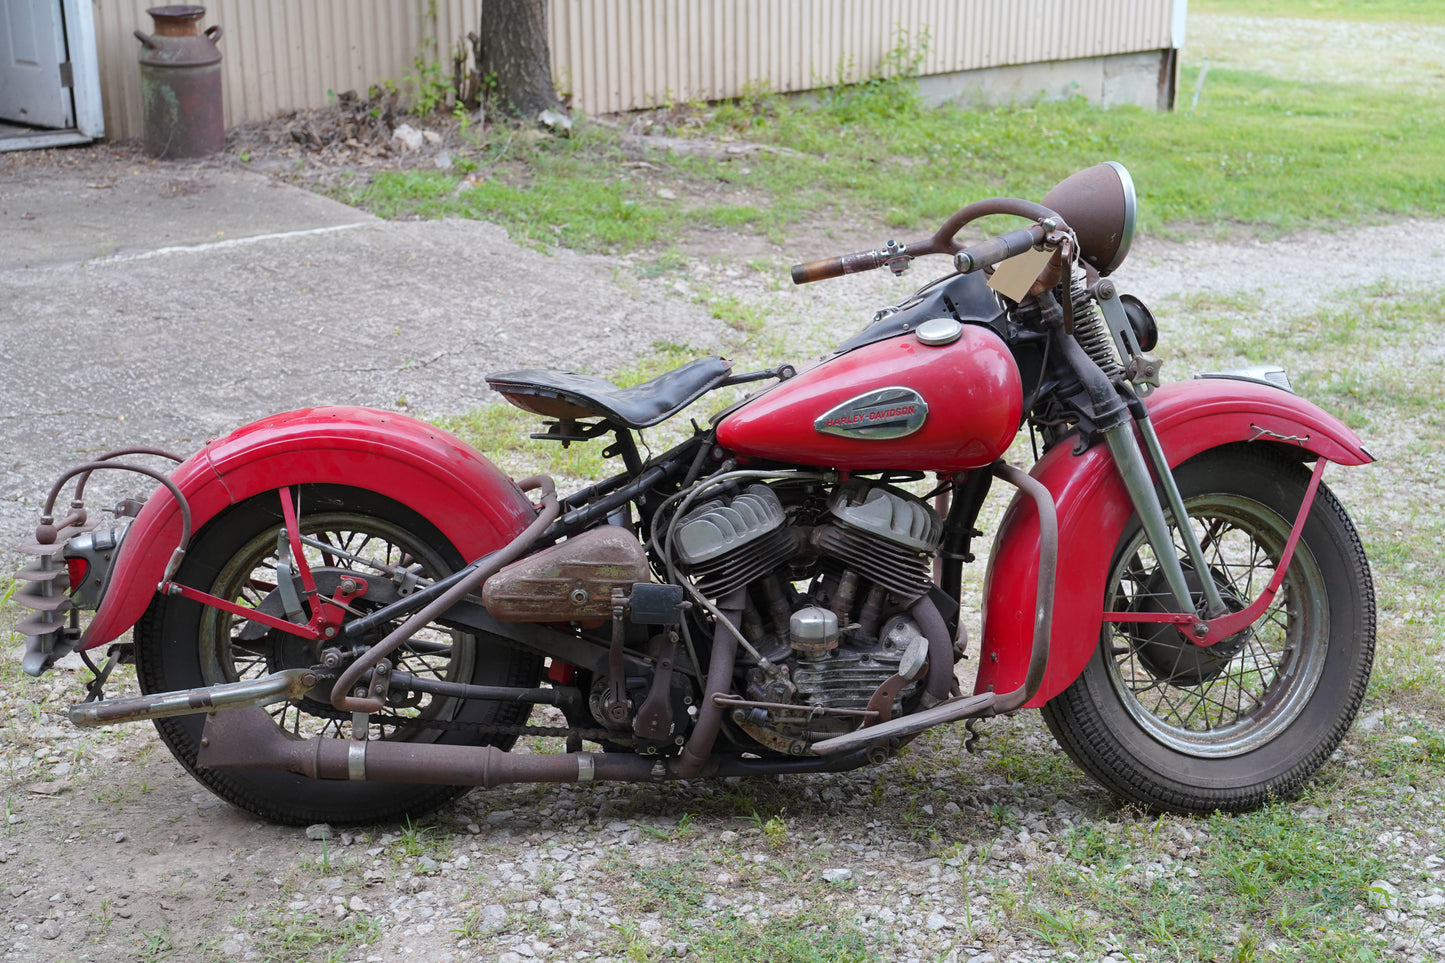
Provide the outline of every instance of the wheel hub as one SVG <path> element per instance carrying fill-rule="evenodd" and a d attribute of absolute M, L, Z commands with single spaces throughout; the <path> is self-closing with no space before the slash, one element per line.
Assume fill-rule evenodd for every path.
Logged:
<path fill-rule="evenodd" d="M 1175 624 L 1158 622 L 1132 624 L 1129 633 L 1139 660 L 1152 675 L 1179 687 L 1196 687 L 1217 678 L 1254 635 L 1250 626 L 1210 646 L 1202 646 L 1188 637 Z M 1162 601 L 1173 597 L 1162 571 L 1156 571 L 1143 582 L 1134 611 L 1164 614 L 1173 611 Z M 1239 596 L 1223 573 L 1211 568 L 1210 575 L 1229 614 L 1242 611 L 1248 603 Z M 1203 597 L 1203 579 L 1197 571 L 1185 563 L 1184 574 L 1191 597 L 1198 604 Z"/>

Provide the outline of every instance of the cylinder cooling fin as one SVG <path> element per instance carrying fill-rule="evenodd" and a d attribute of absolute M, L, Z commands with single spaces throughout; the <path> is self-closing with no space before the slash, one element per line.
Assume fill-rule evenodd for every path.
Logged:
<path fill-rule="evenodd" d="M 728 501 L 709 502 L 688 515 L 678 529 L 675 541 L 677 555 L 687 565 L 696 565 L 717 558 L 780 527 L 785 519 L 783 506 L 772 490 L 762 485 L 753 485 Z"/>
<path fill-rule="evenodd" d="M 830 498 L 829 509 L 833 516 L 846 526 L 874 535 L 907 549 L 930 554 L 937 549 L 942 537 L 942 520 L 924 501 L 902 490 L 859 479 L 839 487 Z"/>
<path fill-rule="evenodd" d="M 943 520 L 922 500 L 903 490 L 859 479 L 840 487 L 830 499 L 829 511 L 838 524 L 817 527 L 813 541 L 823 558 L 848 568 L 881 585 L 902 600 L 911 601 L 923 596 L 933 587 L 929 559 L 942 541 Z"/>
<path fill-rule="evenodd" d="M 751 486 L 729 499 L 709 502 L 689 513 L 678 526 L 673 542 L 677 557 L 686 566 L 701 592 L 708 597 L 720 597 L 771 571 L 794 554 L 797 546 L 784 527 L 786 516 L 782 503 L 770 488 L 760 484 Z"/>

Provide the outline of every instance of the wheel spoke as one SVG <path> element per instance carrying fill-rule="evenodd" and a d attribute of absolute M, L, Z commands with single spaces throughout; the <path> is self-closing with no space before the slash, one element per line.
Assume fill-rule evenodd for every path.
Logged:
<path fill-rule="evenodd" d="M 1159 623 L 1122 623 L 1111 627 L 1107 648 L 1110 676 L 1130 713 L 1157 739 L 1189 753 L 1229 755 L 1269 738 L 1289 723 L 1289 717 L 1272 708 L 1292 682 L 1293 639 L 1301 633 L 1300 616 L 1287 603 L 1290 585 L 1251 627 L 1208 648 L 1198 648 Z M 1198 573 L 1182 549 L 1178 549 L 1196 605 L 1202 598 L 1204 577 L 1213 580 L 1230 611 L 1238 611 L 1249 605 L 1272 577 L 1291 522 L 1262 509 L 1254 499 L 1215 493 L 1186 502 L 1207 570 Z M 1114 573 L 1111 611 L 1172 612 L 1176 603 L 1157 561 L 1141 533 Z M 1314 563 L 1304 560 L 1299 576 L 1292 570 L 1290 583 L 1313 579 L 1305 590 L 1317 598 L 1323 595 Z M 1311 663 L 1318 672 L 1319 655 Z"/>
<path fill-rule="evenodd" d="M 239 614 L 167 595 L 157 598 L 135 627 L 137 674 L 143 691 L 150 694 L 257 680 L 281 671 L 312 669 L 330 644 L 269 628 L 257 618 L 259 611 L 283 617 L 276 564 L 293 551 L 278 535 L 289 524 L 301 546 L 293 563 L 308 566 L 324 583 L 317 588 L 326 596 L 347 570 L 364 574 L 371 587 L 357 607 L 374 611 L 398 595 L 391 582 L 402 559 L 422 584 L 443 578 L 465 564 L 460 552 L 421 514 L 376 494 L 337 486 L 297 485 L 283 507 L 275 491 L 235 504 L 222 516 L 197 529 L 175 579 L 244 610 Z M 202 717 L 182 716 L 158 720 L 159 734 L 192 775 L 221 796 L 268 819 L 319 821 L 385 820 L 422 813 L 457 794 L 453 787 L 374 782 L 339 793 L 321 783 L 253 769 L 213 769 L 201 766 Z M 366 737 L 426 744 L 442 740 L 511 747 L 504 730 L 484 728 L 525 722 L 527 707 L 502 703 L 473 704 L 457 698 L 395 690 L 388 706 L 371 716 Z M 482 654 L 475 633 L 434 625 L 424 628 L 395 661 L 417 677 L 486 685 L 539 677 L 542 659 L 519 650 L 494 649 Z M 342 747 L 352 734 L 352 714 L 332 707 L 323 689 L 291 701 L 260 707 L 274 733 L 288 738 L 336 740 Z M 399 624 L 377 627 L 384 636 Z"/>
<path fill-rule="evenodd" d="M 355 568 L 363 565 L 383 572 L 404 563 L 423 578 L 436 579 L 450 571 L 426 545 L 396 526 L 351 513 L 302 512 L 297 490 L 297 527 L 306 539 L 306 562 L 314 567 Z M 207 678 L 208 683 L 260 678 L 283 669 L 311 666 L 319 656 L 307 641 L 270 632 L 253 641 L 239 637 L 251 620 L 207 608 L 205 617 L 218 641 L 216 678 Z M 471 679 L 476 651 L 474 639 L 465 633 L 437 627 L 424 629 L 398 652 L 397 666 L 417 676 L 443 680 Z M 218 576 L 212 592 L 242 605 L 258 609 L 276 590 L 276 526 L 257 534 Z M 301 737 L 348 738 L 350 717 L 319 701 L 304 700 L 267 708 L 268 713 L 281 729 Z M 392 715 L 413 720 L 423 729 L 429 718 L 448 718 L 459 704 L 458 700 L 424 696 L 414 705 L 393 708 Z M 372 724 L 371 738 L 408 738 L 411 723 Z"/>

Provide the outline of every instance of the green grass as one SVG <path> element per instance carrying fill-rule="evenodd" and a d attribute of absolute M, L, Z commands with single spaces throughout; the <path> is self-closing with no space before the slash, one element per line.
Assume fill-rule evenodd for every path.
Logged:
<path fill-rule="evenodd" d="M 510 183 L 488 180 L 469 185 L 456 175 L 441 172 L 405 171 L 382 173 L 365 188 L 341 190 L 340 199 L 363 206 L 382 217 L 459 217 L 494 220 L 505 224 L 514 237 L 541 247 L 555 244 L 590 251 L 654 244 L 674 220 L 666 209 L 647 202 L 638 185 L 619 175 L 609 175 L 602 171 L 613 159 L 606 134 L 598 130 L 591 136 L 579 136 L 574 152 L 562 157 L 538 158 L 535 171 L 526 181 Z"/>
<path fill-rule="evenodd" d="M 1290 959 L 1378 959 L 1384 949 L 1361 937 L 1366 921 L 1361 912 L 1374 881 L 1387 872 L 1367 834 L 1345 831 L 1323 819 L 1305 820 L 1287 805 L 1275 805 L 1244 816 L 1217 816 L 1205 821 L 1161 820 L 1083 823 L 1068 836 L 1068 860 L 1037 873 L 1030 888 L 997 893 L 1016 919 L 1056 946 L 1093 958 L 1116 947 L 1155 947 L 1170 959 L 1249 960 L 1267 943 L 1292 954 Z"/>
<path fill-rule="evenodd" d="M 1436 213 L 1445 208 L 1445 186 L 1435 160 L 1445 152 L 1445 128 L 1419 107 L 1419 91 L 1413 87 L 1305 82 L 1221 67 L 1211 70 L 1198 107 L 1187 106 L 1199 67 L 1187 64 L 1180 79 L 1181 109 L 1167 114 L 1126 107 L 1107 110 L 1079 99 L 984 110 L 922 106 L 906 78 L 826 91 L 816 102 L 764 98 L 687 113 L 694 122 L 668 131 L 673 134 L 697 131 L 721 141 L 739 139 L 787 150 L 751 155 L 745 162 L 657 154 L 650 168 L 625 167 L 624 134 L 609 126 L 583 121 L 572 138 L 530 138 L 527 152 L 505 149 L 521 134 L 514 128 L 494 128 L 481 135 L 467 174 L 396 171 L 342 191 L 340 197 L 383 216 L 474 217 L 496 220 L 518 238 L 537 245 L 559 244 L 585 251 L 667 250 L 684 238 L 719 229 L 777 238 L 805 233 L 821 219 L 920 238 L 967 201 L 999 194 L 1038 198 L 1068 173 L 1108 158 L 1129 166 L 1140 192 L 1140 227 L 1147 231 L 1243 225 L 1263 231 L 1355 223 L 1396 215 Z M 676 199 L 659 199 L 660 186 L 666 186 Z"/>
<path fill-rule="evenodd" d="M 1141 228 L 1152 231 L 1177 222 L 1291 228 L 1307 224 L 1367 219 L 1383 214 L 1440 210 L 1445 199 L 1428 144 L 1444 147 L 1445 132 L 1415 109 L 1417 93 L 1407 90 L 1362 91 L 1354 86 L 1292 83 L 1264 75 L 1214 70 L 1199 110 L 1161 114 L 1133 108 L 1104 109 L 1076 100 L 984 111 L 949 108 L 858 113 L 843 128 L 825 112 L 790 110 L 754 134 L 798 146 L 804 156 L 780 158 L 755 176 L 752 187 L 778 194 L 791 190 L 843 198 L 894 227 L 930 228 L 967 200 L 998 193 L 1037 198 L 1069 172 L 1104 159 L 1117 159 L 1130 168 L 1139 189 Z M 1193 85 L 1193 71 L 1185 70 L 1180 89 Z"/>
<path fill-rule="evenodd" d="M 313 914 L 278 912 L 236 921 L 251 937 L 250 947 L 260 954 L 259 958 L 266 963 L 340 963 L 357 958 L 357 951 L 375 941 L 382 932 L 382 926 L 375 918 L 354 914 L 340 920 L 326 919 Z"/>
<path fill-rule="evenodd" d="M 1445 25 L 1445 12 L 1437 0 L 1267 0 L 1190 0 L 1188 13 L 1221 14 L 1248 16 L 1314 18 L 1362 22 L 1397 22 Z"/>
<path fill-rule="evenodd" d="M 392 858 L 401 861 L 427 857 L 437 861 L 448 859 L 453 855 L 449 834 L 430 824 L 419 825 L 407 819 L 400 828 L 395 841 L 389 851 Z"/>

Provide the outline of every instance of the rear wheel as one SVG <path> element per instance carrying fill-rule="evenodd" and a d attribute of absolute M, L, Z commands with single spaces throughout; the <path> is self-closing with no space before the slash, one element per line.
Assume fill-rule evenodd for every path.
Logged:
<path fill-rule="evenodd" d="M 259 678 L 281 669 L 310 667 L 318 660 L 313 643 L 281 631 L 258 632 L 248 620 L 175 596 L 158 596 L 135 628 L 137 667 L 142 689 L 149 694 Z M 189 715 L 155 721 L 162 739 L 194 777 L 227 801 L 278 823 L 382 821 L 425 813 L 468 791 L 465 787 L 316 780 L 285 772 L 262 770 L 211 770 L 195 765 L 204 716 Z M 386 566 L 432 580 L 460 568 L 462 557 L 434 526 L 412 510 L 366 490 L 308 485 L 299 489 L 298 528 L 310 544 L 304 551 L 312 569 L 352 569 L 374 582 Z M 258 607 L 276 590 L 277 541 L 283 523 L 280 495 L 273 491 L 230 508 L 204 527 L 193 541 L 175 580 L 247 607 Z M 540 658 L 467 632 L 434 624 L 423 629 L 392 656 L 398 670 L 417 676 L 482 685 L 535 685 L 541 670 Z M 399 701 L 373 717 L 367 738 L 510 747 L 515 737 L 491 734 L 483 727 L 525 722 L 527 707 L 421 695 Z M 349 738 L 352 716 L 333 709 L 323 694 L 269 707 L 276 726 L 297 737 Z"/>
<path fill-rule="evenodd" d="M 1043 716 L 1061 746 L 1088 773 L 1119 796 L 1154 810 L 1196 813 L 1248 810 L 1297 791 L 1338 746 L 1356 714 L 1368 680 L 1374 649 L 1375 603 L 1368 563 L 1355 530 L 1337 499 L 1321 484 L 1280 592 L 1253 626 L 1208 648 L 1189 643 L 1170 624 L 1149 622 L 1105 624 L 1098 649 L 1079 679 L 1044 707 Z M 1192 527 L 1204 551 L 1208 572 L 1193 571 L 1177 538 L 1175 546 L 1197 604 L 1206 578 L 1213 580 L 1226 607 L 1238 612 L 1256 599 L 1274 575 L 1310 477 L 1303 465 L 1262 449 L 1239 446 L 1207 452 L 1187 462 L 1174 472 Z M 1171 592 L 1136 518 L 1121 537 L 1106 588 L 1104 611 L 1155 613 L 1175 610 Z"/>

